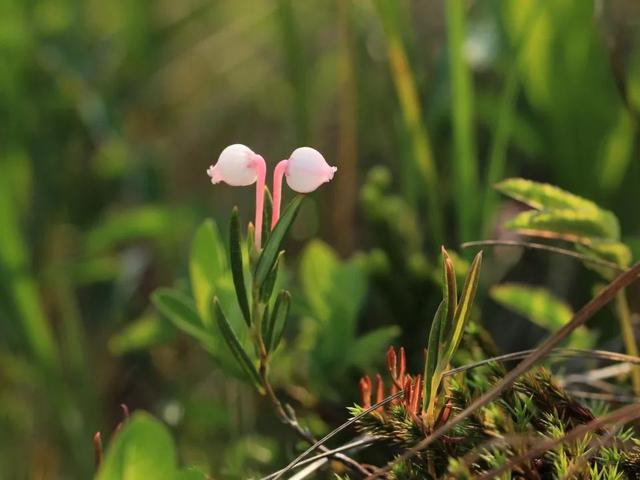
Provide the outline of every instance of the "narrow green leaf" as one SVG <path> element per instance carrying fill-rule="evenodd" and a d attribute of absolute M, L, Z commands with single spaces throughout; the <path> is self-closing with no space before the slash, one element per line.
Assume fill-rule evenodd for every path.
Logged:
<path fill-rule="evenodd" d="M 286 324 L 290 307 L 291 296 L 288 291 L 283 290 L 278 295 L 272 312 L 268 319 L 268 325 L 264 341 L 268 351 L 274 351 L 278 346 L 281 340 Z"/>
<path fill-rule="evenodd" d="M 265 188 L 264 202 L 263 213 L 262 236 L 262 243 L 266 245 L 270 237 L 271 233 L 271 227 L 272 205 L 272 197 L 270 192 L 268 188 Z"/>
<path fill-rule="evenodd" d="M 546 211 L 525 211 L 505 223 L 505 227 L 510 229 L 558 233 L 577 237 L 595 238 L 618 240 L 620 233 L 619 225 L 616 218 L 608 212 L 593 210 L 584 210 L 580 211 L 567 209 L 557 209 Z"/>
<path fill-rule="evenodd" d="M 251 316 L 244 278 L 244 271 L 242 255 L 240 226 L 238 208 L 233 207 L 230 223 L 229 244 L 230 262 L 234 286 L 239 306 L 248 327 L 251 328 Z"/>
<path fill-rule="evenodd" d="M 441 247 L 443 265 L 442 282 L 442 288 L 444 307 L 443 316 L 435 318 L 440 318 L 442 324 L 439 330 L 439 338 L 437 340 L 442 347 L 444 340 L 449 333 L 454 324 L 454 319 L 457 306 L 457 290 L 456 275 L 453 263 L 446 249 Z"/>
<path fill-rule="evenodd" d="M 294 221 L 302 202 L 304 196 L 298 195 L 288 205 L 280 218 L 262 252 L 257 262 L 254 279 L 256 285 L 260 288 L 265 281 L 274 264 L 279 253 L 282 242 L 286 234 Z"/>
<path fill-rule="evenodd" d="M 455 314 L 453 330 L 446 343 L 447 350 L 444 356 L 440 360 L 440 365 L 443 369 L 450 361 L 458 347 L 462 337 L 466 323 L 468 319 L 475 296 L 479 279 L 482 260 L 482 251 L 480 251 L 474 259 L 466 278 L 459 302 Z"/>
<path fill-rule="evenodd" d="M 247 353 L 243 348 L 236 334 L 229 323 L 222 309 L 217 297 L 215 297 L 212 303 L 212 315 L 216 320 L 222 335 L 227 345 L 239 364 L 250 380 L 258 389 L 261 389 L 261 383 L 259 374 L 253 362 Z"/>
<path fill-rule="evenodd" d="M 215 344 L 215 340 L 210 332 L 204 329 L 200 317 L 197 312 L 192 300 L 186 295 L 178 290 L 166 288 L 160 288 L 153 293 L 151 297 L 153 303 L 159 311 L 167 317 L 176 327 L 200 341 L 208 350 L 212 350 Z"/>
<path fill-rule="evenodd" d="M 279 265 L 283 255 L 285 251 L 280 251 L 277 257 L 273 267 L 266 278 L 260 289 L 260 293 L 259 297 L 261 302 L 268 303 L 271 297 L 277 278 L 279 269 Z"/>
<path fill-rule="evenodd" d="M 447 313 L 446 301 L 444 299 L 439 305 L 432 321 L 427 344 L 423 381 L 423 411 L 427 411 L 427 407 L 431 400 L 432 392 L 437 389 L 437 386 L 432 384 L 438 361 L 441 339 L 441 329 L 445 326 Z"/>

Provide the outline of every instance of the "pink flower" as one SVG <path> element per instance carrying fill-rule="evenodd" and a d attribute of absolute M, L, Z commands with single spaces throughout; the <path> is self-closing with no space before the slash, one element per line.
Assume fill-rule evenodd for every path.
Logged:
<path fill-rule="evenodd" d="M 264 203 L 264 196 L 266 172 L 266 164 L 262 156 L 255 153 L 245 145 L 235 144 L 227 147 L 222 151 L 215 165 L 210 166 L 207 171 L 212 183 L 215 184 L 222 182 L 232 186 L 246 186 L 256 183 L 255 237 L 255 244 L 258 251 L 261 247 L 262 224 Z"/>
<path fill-rule="evenodd" d="M 333 177 L 338 167 L 329 165 L 318 151 L 309 147 L 302 147 L 295 150 L 287 160 L 283 160 L 278 163 L 274 171 L 273 189 L 274 195 L 271 227 L 273 229 L 279 218 L 280 214 L 281 193 L 282 187 L 282 177 L 285 176 L 287 183 L 291 189 L 299 193 L 308 193 L 314 191 L 322 184 L 330 181 Z"/>

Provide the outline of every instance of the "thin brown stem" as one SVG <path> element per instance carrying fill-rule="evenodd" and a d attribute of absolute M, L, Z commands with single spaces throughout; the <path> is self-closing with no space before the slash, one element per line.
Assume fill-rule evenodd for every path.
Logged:
<path fill-rule="evenodd" d="M 472 241 L 461 244 L 461 248 L 492 246 L 520 247 L 524 248 L 542 250 L 558 254 L 575 258 L 584 262 L 589 263 L 610 269 L 616 272 L 623 272 L 625 269 L 612 262 L 588 256 L 571 250 L 540 243 L 520 241 L 510 240 L 486 240 L 482 241 Z"/>

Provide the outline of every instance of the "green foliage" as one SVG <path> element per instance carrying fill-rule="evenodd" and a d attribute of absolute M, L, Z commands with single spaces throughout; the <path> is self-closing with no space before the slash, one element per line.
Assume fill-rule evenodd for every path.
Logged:
<path fill-rule="evenodd" d="M 157 309 L 163 314 L 173 323 L 175 327 L 187 333 L 200 341 L 203 346 L 208 350 L 212 352 L 216 351 L 216 341 L 211 331 L 207 329 L 197 312 L 192 300 L 186 294 L 174 289 L 160 288 L 152 296 L 152 300 Z"/>
<path fill-rule="evenodd" d="M 120 332 L 110 338 L 109 343 L 109 348 L 115 356 L 151 348 L 157 345 L 167 343 L 175 337 L 175 330 L 172 325 L 163 320 L 157 315 L 149 313 L 142 316 L 129 324 Z"/>
<path fill-rule="evenodd" d="M 196 233 L 192 244 L 189 268 L 192 296 L 174 288 L 160 288 L 153 293 L 151 298 L 155 306 L 178 329 L 195 338 L 199 343 L 226 371 L 239 378 L 247 378 L 237 363 L 234 349 L 229 349 L 221 332 L 221 324 L 218 318 L 212 316 L 212 307 L 214 295 L 220 298 L 226 306 L 224 327 L 229 326 L 245 349 L 248 342 L 245 320 L 238 305 L 229 263 L 225 259 L 225 248 L 215 224 L 210 220 L 205 220 Z"/>
<path fill-rule="evenodd" d="M 590 195 L 612 192 L 622 184 L 626 173 L 632 165 L 633 151 L 633 121 L 617 87 L 614 72 L 611 68 L 609 54 L 604 47 L 599 29 L 592 21 L 596 14 L 593 3 L 577 0 L 570 0 L 559 2 L 540 2 L 533 0 L 510 0 L 499 3 L 507 38 L 514 42 L 522 38 L 522 52 L 517 65 L 519 81 L 539 123 L 536 127 L 541 134 L 545 156 L 554 163 L 555 182 Z M 593 97 L 593 91 L 598 91 L 597 99 Z"/>
<path fill-rule="evenodd" d="M 392 326 L 378 328 L 358 337 L 358 320 L 362 304 L 365 298 L 367 283 L 366 273 L 360 257 L 346 262 L 339 261 L 334 251 L 327 245 L 319 241 L 315 240 L 310 242 L 302 254 L 300 266 L 300 276 L 308 315 L 312 318 L 313 342 L 310 360 L 311 367 L 315 373 L 311 376 L 332 384 L 350 368 L 355 366 L 363 368 L 372 364 L 399 333 L 399 328 Z"/>
<path fill-rule="evenodd" d="M 533 182 L 523 179 L 507 179 L 496 186 L 501 192 L 532 207 L 536 210 L 521 213 L 507 223 L 507 228 L 544 233 L 549 231 L 554 233 L 572 235 L 578 238 L 619 240 L 620 230 L 618 221 L 614 214 L 600 208 L 592 202 L 569 193 L 551 185 Z"/>
<path fill-rule="evenodd" d="M 192 292 L 198 312 L 204 323 L 211 324 L 211 320 L 208 314 L 208 306 L 216 291 L 216 282 L 225 274 L 227 270 L 222 241 L 216 224 L 211 220 L 205 220 L 197 230 L 191 245 L 191 253 L 189 261 L 189 270 Z"/>
<path fill-rule="evenodd" d="M 103 462 L 96 476 L 96 480 L 143 480 L 151 478 L 159 480 L 187 480 L 206 479 L 205 475 L 195 470 L 179 470 L 177 463 L 177 456 L 174 443 L 168 430 L 162 423 L 145 413 L 136 413 L 115 436 L 108 448 Z"/>
<path fill-rule="evenodd" d="M 507 228 L 518 230 L 529 235 L 564 239 L 573 242 L 577 250 L 587 256 L 610 262 L 617 266 L 624 267 L 629 266 L 631 259 L 631 253 L 628 247 L 620 241 L 620 230 L 618 218 L 611 212 L 603 209 L 591 201 L 572 194 L 554 186 L 517 178 L 505 180 L 496 186 L 502 193 L 530 206 L 536 210 L 522 212 L 505 224 Z M 614 270 L 587 262 L 584 263 L 602 274 L 606 278 L 611 278 Z"/>
<path fill-rule="evenodd" d="M 490 289 L 490 295 L 492 299 L 501 305 L 527 318 L 537 325 L 551 332 L 555 332 L 570 321 L 573 315 L 571 307 L 565 302 L 557 298 L 545 288 L 514 284 L 504 284 L 495 286 Z M 591 348 L 595 342 L 594 336 L 583 326 L 575 330 L 567 341 L 568 346 L 579 348 Z"/>
<path fill-rule="evenodd" d="M 637 202 L 640 93 L 640 50 L 630 25 L 637 24 L 636 2 L 541 1 L 449 2 L 443 15 L 433 15 L 424 2 L 293 2 L 212 2 L 16 0 L 0 2 L 0 133 L 0 412 L 0 478 L 88 478 L 93 467 L 89 440 L 97 427 L 114 424 L 114 405 L 125 402 L 161 413 L 169 403 L 185 414 L 175 416 L 181 451 L 225 478 L 260 478 L 262 471 L 282 462 L 289 447 L 251 388 L 232 377 L 246 378 L 212 317 L 212 298 L 217 296 L 244 350 L 259 362 L 253 343 L 258 332 L 248 329 L 247 303 L 238 298 L 239 278 L 225 247 L 228 206 L 249 204 L 250 189 L 212 189 L 204 173 L 224 143 L 240 141 L 265 153 L 270 164 L 299 144 L 316 145 L 340 169 L 330 188 L 306 203 L 285 262 L 267 271 L 275 286 L 264 289 L 257 315 L 271 358 L 270 369 L 279 395 L 299 394 L 300 418 L 315 434 L 328 427 L 316 418 L 338 418 L 338 407 L 351 399 L 351 389 L 311 388 L 350 379 L 311 366 L 318 343 L 330 336 L 303 305 L 296 276 L 289 275 L 306 240 L 316 234 L 335 246 L 342 237 L 358 240 L 337 248 L 345 259 L 356 249 L 370 249 L 359 259 L 367 277 L 354 336 L 360 340 L 345 352 L 353 365 L 378 363 L 391 337 L 414 353 L 409 363 L 421 361 L 425 330 L 440 299 L 440 270 L 435 245 L 466 239 L 472 212 L 482 211 L 487 239 L 500 218 L 486 190 L 505 176 L 529 172 L 614 210 L 626 235 L 617 240 L 614 225 L 590 214 L 570 221 L 531 214 L 540 229 L 556 228 L 556 236 L 580 235 L 574 249 L 589 258 L 627 267 L 639 255 Z M 581 303 L 593 277 L 560 270 L 552 278 L 573 305 Z M 242 270 L 248 300 L 257 258 L 251 230 L 242 243 Z M 481 322 L 473 322 L 455 360 L 478 358 Z M 591 466 L 593 478 L 617 478 L 623 469 L 604 460 Z M 160 285 L 173 286 L 161 309 L 148 310 L 148 294 Z M 489 168 L 486 183 L 470 187 L 471 160 Z M 603 341 L 618 333 L 615 323 L 601 320 L 594 325 Z M 208 215 L 216 219 L 198 229 L 189 262 L 183 261 L 196 223 Z M 291 318 L 283 314 L 283 288 L 292 291 Z M 584 261 L 609 280 L 618 270 Z M 264 245 L 270 233 L 269 199 L 265 197 Z M 502 277 L 499 261 L 488 265 L 486 279 Z M 362 179 L 362 215 L 351 217 Z M 196 334 L 211 355 L 202 355 L 200 343 L 179 335 L 186 330 Z M 467 267 L 451 253 L 460 283 Z M 628 291 L 629 313 L 635 313 L 633 289 Z M 207 422 L 210 415 L 225 419 L 218 424 Z M 195 394 L 203 406 L 193 408 Z"/>

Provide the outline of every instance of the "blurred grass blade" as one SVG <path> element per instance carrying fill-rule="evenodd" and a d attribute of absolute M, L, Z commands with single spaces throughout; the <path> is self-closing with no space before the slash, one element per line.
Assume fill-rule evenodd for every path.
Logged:
<path fill-rule="evenodd" d="M 305 56 L 304 46 L 306 45 L 305 38 L 299 31 L 295 16 L 295 5 L 301 4 L 292 0 L 278 0 L 277 18 L 285 57 L 285 67 L 293 89 L 293 125 L 295 129 L 297 142 L 301 144 L 307 144 L 310 136 L 310 126 L 309 103 L 309 77 L 308 60 Z M 264 223 L 270 225 L 270 221 Z"/>
<path fill-rule="evenodd" d="M 244 271 L 242 255 L 241 237 L 238 208 L 233 207 L 230 223 L 229 246 L 231 271 L 236 294 L 239 306 L 246 323 L 249 328 L 251 327 L 251 316 L 244 278 Z"/>
<path fill-rule="evenodd" d="M 210 332 L 203 328 L 201 320 L 191 299 L 186 295 L 178 290 L 167 288 L 160 288 L 152 294 L 151 299 L 156 308 L 163 314 L 179 329 L 200 341 L 207 349 L 213 353 L 215 349 L 215 340 Z"/>
<path fill-rule="evenodd" d="M 52 330 L 44 312 L 36 281 L 30 273 L 28 244 L 21 230 L 17 211 L 14 201 L 19 192 L 12 193 L 12 175 L 2 174 L 0 178 L 0 278 L 8 292 L 16 313 L 16 318 L 21 324 L 22 331 L 32 353 L 44 367 L 55 371 L 58 367 L 59 354 Z"/>
<path fill-rule="evenodd" d="M 476 236 L 478 215 L 476 214 L 478 202 L 478 175 L 476 147 L 474 138 L 473 111 L 473 90 L 472 77 L 464 53 L 466 27 L 464 7 L 466 2 L 462 0 L 449 0 L 445 2 L 446 14 L 449 67 L 449 72 L 451 87 L 453 135 L 453 155 L 454 177 L 456 192 L 455 198 L 457 207 L 459 234 L 464 241 L 469 240 Z"/>
<path fill-rule="evenodd" d="M 254 280 L 255 285 L 260 289 L 273 267 L 279 254 L 282 242 L 286 234 L 294 221 L 302 202 L 304 196 L 298 195 L 289 203 L 276 225 L 257 262 Z"/>
<path fill-rule="evenodd" d="M 423 179 L 425 184 L 420 190 L 426 191 L 428 218 L 430 222 L 431 235 L 436 243 L 444 243 L 444 227 L 441 210 L 439 181 L 435 162 L 429 137 L 425 127 L 417 88 L 401 34 L 402 28 L 400 18 L 400 4 L 394 0 L 376 0 L 375 5 L 385 33 L 387 42 L 387 49 L 391 72 L 399 100 L 406 131 L 410 139 L 413 156 L 418 172 Z M 407 176 L 413 179 L 413 171 Z"/>
<path fill-rule="evenodd" d="M 511 135 L 515 129 L 516 105 L 519 89 L 519 67 L 527 44 L 531 39 L 530 32 L 542 9 L 538 6 L 529 10 L 522 30 L 515 40 L 510 56 L 511 58 L 498 109 L 498 118 L 493 133 L 488 162 L 486 182 L 486 191 L 484 199 L 482 235 L 485 237 L 490 235 L 497 201 L 497 194 L 493 186 L 504 177 L 507 155 L 507 149 Z"/>
<path fill-rule="evenodd" d="M 268 319 L 268 327 L 264 341 L 268 351 L 270 352 L 275 350 L 278 346 L 282 338 L 285 328 L 290 306 L 291 296 L 288 291 L 281 291 L 278 295 L 272 312 Z"/>
<path fill-rule="evenodd" d="M 259 389 L 261 389 L 261 384 L 260 377 L 252 360 L 242 346 L 237 336 L 227 319 L 222 309 L 217 296 L 212 301 L 212 315 L 217 321 L 221 333 L 230 350 L 242 369 L 246 374 L 251 382 Z"/>

